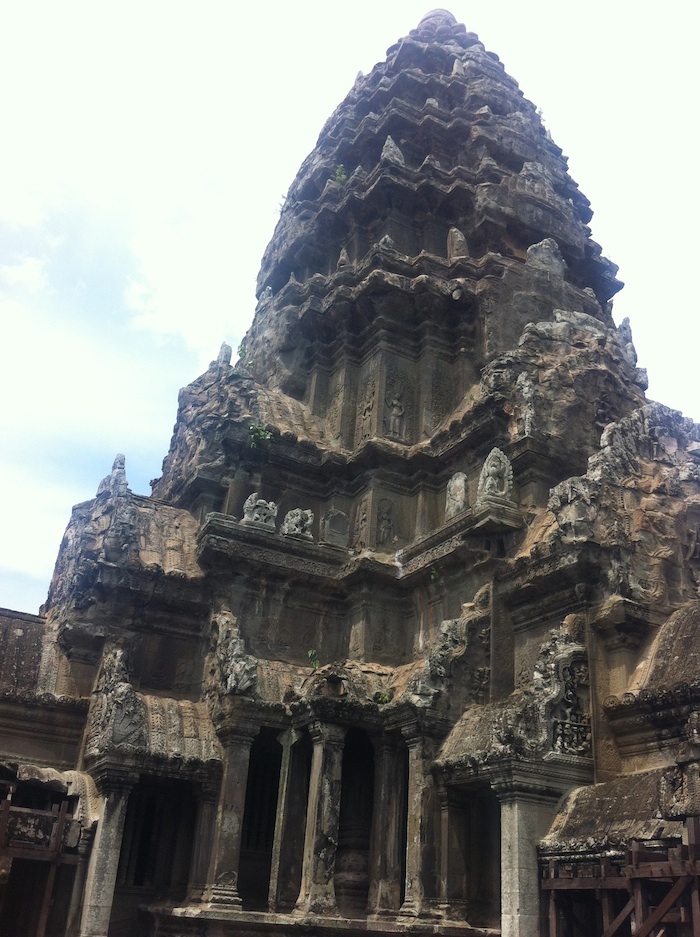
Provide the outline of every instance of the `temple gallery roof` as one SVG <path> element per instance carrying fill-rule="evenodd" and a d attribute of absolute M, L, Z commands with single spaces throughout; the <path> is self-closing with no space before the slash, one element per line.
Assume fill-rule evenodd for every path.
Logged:
<path fill-rule="evenodd" d="M 577 789 L 566 798 L 551 829 L 540 845 L 541 851 L 546 854 L 625 849 L 632 839 L 651 841 L 679 839 L 682 828 L 682 821 L 664 818 L 661 814 L 660 787 L 663 783 L 664 769 L 659 769 L 620 777 L 610 781 Z"/>

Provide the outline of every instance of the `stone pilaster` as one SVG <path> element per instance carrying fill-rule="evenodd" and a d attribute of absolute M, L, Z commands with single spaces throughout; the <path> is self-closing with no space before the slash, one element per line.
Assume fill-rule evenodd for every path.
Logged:
<path fill-rule="evenodd" d="M 372 916 L 395 914 L 400 907 L 401 875 L 401 827 L 405 819 L 404 788 L 402 767 L 396 744 L 387 739 L 381 739 L 375 757 L 375 779 L 374 804 L 369 863 L 369 882 L 368 911 Z"/>
<path fill-rule="evenodd" d="M 221 738 L 224 751 L 223 760 L 224 764 L 217 815 L 216 828 L 209 875 L 209 884 L 204 893 L 204 901 L 240 908 L 241 901 L 237 890 L 243 819 L 250 753 L 251 747 L 257 728 L 246 725 L 228 728 Z"/>
<path fill-rule="evenodd" d="M 88 866 L 83 902 L 83 908 L 80 926 L 80 937 L 107 937 L 116 881 L 129 794 L 137 778 L 124 772 L 105 772 L 98 780 L 98 786 L 103 797 L 102 814 L 98 823 Z"/>
<path fill-rule="evenodd" d="M 343 749 L 346 730 L 341 726 L 317 723 L 312 729 L 313 751 L 311 769 L 301 889 L 295 910 L 304 913 L 333 913 L 337 911 L 334 883 L 335 861 L 338 838 Z"/>

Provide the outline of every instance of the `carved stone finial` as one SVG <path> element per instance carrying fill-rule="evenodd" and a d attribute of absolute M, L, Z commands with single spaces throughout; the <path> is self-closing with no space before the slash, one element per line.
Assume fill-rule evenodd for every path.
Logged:
<path fill-rule="evenodd" d="M 633 341 L 631 327 L 629 317 L 625 317 L 617 328 L 617 332 L 624 351 L 625 357 L 628 362 L 632 367 L 636 367 L 637 361 L 637 353 Z"/>
<path fill-rule="evenodd" d="M 390 135 L 388 135 L 384 144 L 381 155 L 381 159 L 401 165 L 405 165 L 405 160 L 401 151 Z"/>
<path fill-rule="evenodd" d="M 527 262 L 530 266 L 547 271 L 559 277 L 563 277 L 565 272 L 566 266 L 565 262 L 562 256 L 557 243 L 553 238 L 545 238 L 544 240 L 530 246 L 527 250 Z"/>
<path fill-rule="evenodd" d="M 223 341 L 217 358 L 217 367 L 223 367 L 230 366 L 232 354 L 232 347 Z"/>
<path fill-rule="evenodd" d="M 417 27 L 411 34 L 424 41 L 430 41 L 436 39 L 444 41 L 446 39 L 451 37 L 453 30 L 457 23 L 452 13 L 444 9 L 435 9 L 426 14 L 420 21 Z"/>
<path fill-rule="evenodd" d="M 347 250 L 343 247 L 340 252 L 339 258 L 335 269 L 340 269 L 351 265 L 350 259 Z"/>
<path fill-rule="evenodd" d="M 112 466 L 111 473 L 100 481 L 97 491 L 98 496 L 104 492 L 108 491 L 114 496 L 122 496 L 127 493 L 128 487 L 125 470 L 125 455 L 119 452 L 115 457 Z"/>
<path fill-rule="evenodd" d="M 469 257 L 469 252 L 466 240 L 462 232 L 457 227 L 452 227 L 449 231 L 447 241 L 447 259 L 452 264 L 455 260 Z"/>

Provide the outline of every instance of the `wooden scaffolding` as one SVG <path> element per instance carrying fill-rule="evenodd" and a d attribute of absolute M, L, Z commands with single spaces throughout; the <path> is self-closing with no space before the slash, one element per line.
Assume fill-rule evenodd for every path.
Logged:
<path fill-rule="evenodd" d="M 688 817 L 685 822 L 686 842 L 672 848 L 633 841 L 623 859 L 602 858 L 595 861 L 550 859 L 543 868 L 542 889 L 548 896 L 549 937 L 700 937 L 700 817 Z"/>

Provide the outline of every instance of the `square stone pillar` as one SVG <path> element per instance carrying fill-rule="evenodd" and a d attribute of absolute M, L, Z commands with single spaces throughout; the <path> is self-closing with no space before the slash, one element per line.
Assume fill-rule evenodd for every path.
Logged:
<path fill-rule="evenodd" d="M 369 863 L 369 880 L 368 913 L 373 916 L 396 914 L 400 908 L 401 874 L 401 862 L 400 849 L 402 825 L 405 821 L 404 782 L 401 759 L 396 743 L 382 736 L 376 747 L 374 800 Z"/>
<path fill-rule="evenodd" d="M 80 928 L 80 937 L 107 937 L 116 881 L 129 794 L 137 777 L 119 772 L 105 772 L 98 780 L 98 787 L 104 798 L 101 817 L 98 822 L 87 871 Z"/>
<path fill-rule="evenodd" d="M 283 848 L 290 823 L 290 796 L 292 756 L 292 749 L 295 743 L 300 739 L 301 733 L 293 729 L 288 729 L 277 736 L 282 748 L 282 757 L 280 771 L 274 836 L 271 861 L 271 869 L 268 896 L 268 903 L 270 911 L 276 911 L 279 905 L 281 885 L 281 863 L 285 860 Z"/>
<path fill-rule="evenodd" d="M 224 767 L 218 806 L 216 826 L 209 876 L 209 884 L 204 893 L 203 901 L 241 908 L 241 901 L 237 889 L 243 819 L 249 766 L 250 749 L 258 728 L 245 725 L 229 728 L 220 736 L 224 751 L 223 758 Z"/>
<path fill-rule="evenodd" d="M 528 797 L 518 794 L 501 797 L 501 937 L 538 937 L 540 930 L 539 880 L 536 844 L 546 833 L 554 817 L 555 805 L 536 797 Z"/>
<path fill-rule="evenodd" d="M 75 874 L 72 886 L 65 931 L 65 937 L 78 937 L 80 930 L 81 909 L 83 901 L 83 894 L 87 875 L 90 851 L 89 835 L 83 829 L 78 849 L 79 860 L 75 868 Z"/>
<path fill-rule="evenodd" d="M 500 803 L 501 833 L 501 937 L 540 937 L 540 895 L 537 844 L 547 833 L 555 817 L 558 804 L 563 794 L 575 787 L 592 782 L 592 765 L 589 759 L 575 759 L 565 756 L 547 758 L 547 762 L 507 762 L 491 776 L 491 785 Z"/>
<path fill-rule="evenodd" d="M 301 888 L 295 911 L 302 913 L 337 913 L 334 883 L 335 861 L 338 839 L 343 749 L 346 729 L 338 725 L 316 723 L 311 731 L 313 746 Z"/>
<path fill-rule="evenodd" d="M 190 867 L 187 902 L 197 902 L 202 901 L 207 884 L 208 876 L 216 833 L 218 794 L 219 787 L 207 782 L 201 786 L 199 793 L 191 863 Z"/>
<path fill-rule="evenodd" d="M 406 739 L 408 751 L 408 781 L 405 897 L 400 910 L 400 917 L 415 918 L 425 912 L 426 886 L 425 877 L 426 871 L 426 851 L 430 846 L 434 823 L 435 803 L 436 791 L 430 768 L 432 763 L 427 740 L 418 734 Z"/>

